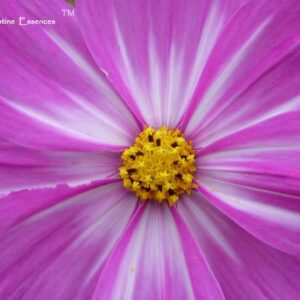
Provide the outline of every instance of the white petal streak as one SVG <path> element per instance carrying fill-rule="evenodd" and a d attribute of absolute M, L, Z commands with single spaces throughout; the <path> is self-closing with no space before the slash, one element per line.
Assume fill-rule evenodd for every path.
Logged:
<path fill-rule="evenodd" d="M 186 50 L 182 45 L 175 42 L 171 43 L 170 52 L 166 73 L 162 76 L 165 88 L 164 87 L 165 93 L 161 101 L 164 105 L 164 123 L 171 127 L 177 125 L 178 119 L 184 112 L 198 84 L 206 62 L 212 49 L 215 44 L 224 23 L 224 20 L 216 5 L 213 5 L 210 10 L 203 26 L 202 32 L 199 38 L 198 47 L 195 52 L 195 56 L 191 65 L 192 66 L 186 66 Z M 159 61 L 157 56 L 156 61 Z"/>
<path fill-rule="evenodd" d="M 81 132 L 72 129 L 72 124 L 66 124 L 66 122 L 61 122 L 33 109 L 33 108 L 22 105 L 16 101 L 12 101 L 7 99 L 1 98 L 1 100 L 9 106 L 23 114 L 42 123 L 43 123 L 59 130 L 62 132 L 70 134 L 72 136 L 80 138 L 87 141 L 99 142 L 99 140 L 83 132 Z"/>
<path fill-rule="evenodd" d="M 131 137 L 125 127 L 118 126 L 114 119 L 110 117 L 109 116 L 108 114 L 104 113 L 98 107 L 94 105 L 87 99 L 64 88 L 63 87 L 63 92 L 67 95 L 69 99 L 75 103 L 81 108 L 86 111 L 89 115 L 94 117 L 100 122 L 98 126 L 98 130 L 96 130 L 100 133 L 101 129 L 100 131 L 101 126 L 100 125 L 102 122 L 108 125 L 108 128 L 113 128 L 117 131 L 121 132 L 126 136 Z M 100 139 L 105 133 L 102 133 L 104 134 L 99 135 Z M 91 122 L 90 118 L 87 122 Z"/>
<path fill-rule="evenodd" d="M 206 62 L 216 42 L 221 30 L 224 23 L 224 19 L 221 13 L 218 12 L 217 5 L 213 4 L 210 10 L 203 29 L 196 54 L 195 60 L 190 75 L 187 86 L 185 100 L 189 100 L 194 92 L 197 84 L 203 71 Z"/>
<path fill-rule="evenodd" d="M 300 96 L 297 96 L 278 106 L 254 119 L 254 120 L 243 125 L 242 126 L 238 124 L 233 129 L 228 126 L 234 119 L 241 119 L 242 117 L 249 108 L 246 104 L 244 107 L 234 114 L 232 114 L 232 118 L 228 117 L 222 124 L 222 128 L 229 128 L 231 129 L 222 131 L 220 134 L 212 134 L 208 133 L 208 134 L 204 136 L 206 145 L 208 145 L 220 139 L 229 135 L 245 129 L 259 124 L 267 120 L 285 113 L 292 111 L 296 111 L 300 109 Z"/>
<path fill-rule="evenodd" d="M 188 299 L 194 299 L 193 289 L 191 283 L 181 244 L 180 238 L 176 229 L 176 225 L 168 207 L 166 206 L 160 207 L 149 205 L 144 212 L 134 233 L 127 245 L 119 271 L 118 276 L 115 282 L 113 294 L 115 299 L 132 299 L 136 288 L 135 284 L 140 279 L 136 278 L 139 272 L 129 272 L 129 270 L 136 268 L 144 268 L 143 273 L 150 279 L 155 281 L 155 289 L 160 286 L 165 286 L 165 270 L 166 262 L 174 261 L 175 263 L 169 266 L 171 274 L 179 273 L 178 266 L 180 266 L 181 277 L 186 286 L 186 290 L 189 296 Z"/>
<path fill-rule="evenodd" d="M 82 70 L 92 82 L 95 89 L 95 93 L 91 99 L 82 99 L 85 103 L 83 106 L 82 101 L 77 100 L 76 103 L 87 109 L 87 107 L 90 114 L 92 110 L 95 111 L 100 119 L 105 122 L 111 126 L 116 128 L 118 131 L 122 130 L 120 126 L 115 126 L 116 121 L 113 117 L 108 120 L 109 113 L 105 115 L 102 111 L 104 107 L 108 107 L 110 111 L 118 112 L 118 116 L 126 117 L 126 122 L 129 122 L 131 126 L 136 126 L 129 112 L 126 108 L 122 101 L 113 89 L 108 83 L 106 79 L 108 75 L 104 70 L 99 69 L 103 74 L 103 76 L 100 76 L 90 63 L 71 45 L 65 40 L 54 32 L 49 30 L 44 31 L 49 37 L 58 47 L 62 49 L 65 54 Z M 96 105 L 86 104 L 93 102 L 93 99 Z M 76 99 L 72 98 L 73 102 Z"/>
<path fill-rule="evenodd" d="M 105 91 L 105 93 L 111 96 L 114 96 L 106 84 L 97 73 L 93 68 L 81 54 L 71 45 L 65 40 L 53 31 L 48 30 L 44 30 L 49 37 L 57 46 L 63 50 L 63 51 L 74 63 L 76 65 L 94 82 L 96 86 L 100 87 L 100 89 Z"/>
<path fill-rule="evenodd" d="M 175 35 L 172 38 L 168 52 L 168 61 L 162 61 L 158 43 L 155 33 L 151 31 L 152 26 L 150 25 L 147 43 L 148 43 L 148 63 L 146 67 L 148 71 L 146 80 L 132 61 L 133 59 L 128 52 L 128 47 L 122 33 L 117 16 L 114 16 L 115 30 L 115 38 L 119 46 L 120 60 L 123 69 L 122 74 L 124 82 L 128 82 L 128 89 L 130 89 L 130 93 L 134 99 L 144 99 L 138 103 L 142 113 L 149 124 L 157 127 L 163 125 L 172 127 L 176 126 L 192 96 L 198 83 L 211 50 L 215 44 L 224 23 L 224 19 L 218 11 L 217 5 L 213 5 L 210 10 L 204 23 L 202 32 L 199 36 L 198 48 L 194 50 L 190 63 L 187 64 L 188 43 L 185 45 L 176 41 Z"/>
<path fill-rule="evenodd" d="M 245 57 L 248 51 L 270 21 L 271 19 L 270 17 L 263 22 L 261 24 L 249 38 L 245 42 L 243 45 L 227 64 L 204 96 L 192 117 L 189 124 L 189 128 L 194 128 L 203 118 L 218 101 L 224 89 L 227 82 Z"/>
<path fill-rule="evenodd" d="M 191 201 L 188 198 L 186 205 L 189 212 L 193 214 L 199 224 L 203 224 L 202 225 L 209 234 L 215 243 L 219 245 L 221 249 L 223 249 L 227 254 L 232 259 L 237 262 L 238 258 L 238 256 L 233 249 L 230 244 L 225 238 L 224 236 L 218 228 L 207 214 L 207 212 L 206 212 L 201 209 Z"/>
<path fill-rule="evenodd" d="M 154 107 L 156 111 L 157 120 L 155 120 L 155 124 L 163 124 L 164 122 L 162 113 L 164 112 L 162 107 L 163 101 L 163 94 L 165 81 L 163 81 L 162 67 L 160 64 L 159 56 L 155 48 L 155 43 L 153 35 L 149 33 L 149 53 L 148 51 L 149 59 L 149 73 L 150 89 L 149 93 L 151 102 L 151 107 Z"/>
<path fill-rule="evenodd" d="M 115 33 L 118 46 L 119 44 L 120 61 L 115 63 L 123 64 L 122 70 L 124 69 L 121 74 L 123 82 L 127 82 L 129 83 L 127 87 L 133 99 L 143 99 L 145 100 L 149 98 L 142 92 L 142 82 L 138 78 L 138 73 L 133 69 L 133 65 L 128 52 L 127 46 L 123 37 L 122 31 L 121 31 L 118 19 L 116 15 L 114 17 Z M 139 106 L 144 117 L 150 117 L 154 115 L 149 113 L 149 108 L 151 108 L 151 104 L 146 102 L 146 106 L 141 107 L 140 105 Z M 149 123 L 153 122 L 151 119 Z M 140 104 L 144 102 L 142 100 Z"/>
<path fill-rule="evenodd" d="M 225 192 L 216 188 L 212 189 L 215 196 L 223 202 L 232 207 L 238 210 L 245 212 L 248 214 L 261 218 L 291 229 L 299 229 L 300 219 L 300 213 L 296 212 L 272 205 L 261 202 L 257 202 L 248 195 L 246 186 L 244 187 L 245 191 L 241 194 L 237 193 L 237 191 L 233 183 L 231 188 L 228 184 Z M 294 200 L 299 201 L 299 198 Z"/>
<path fill-rule="evenodd" d="M 248 127 L 254 126 L 260 123 L 269 119 L 280 115 L 291 111 L 295 111 L 300 109 L 300 95 L 299 95 L 280 105 L 279 105 L 271 110 L 262 115 L 258 118 L 256 118 L 253 122 L 249 123 L 248 123 L 242 127 L 241 127 L 237 130 L 242 130 Z M 240 111 L 239 114 L 242 115 L 248 109 L 245 105 L 245 111 Z M 224 124 L 225 128 L 226 124 Z"/>

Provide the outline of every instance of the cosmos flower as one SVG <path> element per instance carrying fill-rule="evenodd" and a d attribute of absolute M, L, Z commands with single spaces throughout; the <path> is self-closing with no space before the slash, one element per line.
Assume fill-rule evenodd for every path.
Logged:
<path fill-rule="evenodd" d="M 0 25 L 0 299 L 10 300 L 127 299 L 280 299 L 297 300 L 300 293 L 300 71 L 300 4 L 298 0 L 241 1 L 237 0 L 170 0 L 154 1 L 140 0 L 114 1 L 77 0 L 76 16 L 72 18 L 71 6 L 63 1 L 1 0 L 0 17 L 17 20 L 21 16 L 28 20 L 54 20 L 56 24 L 34 25 Z"/>

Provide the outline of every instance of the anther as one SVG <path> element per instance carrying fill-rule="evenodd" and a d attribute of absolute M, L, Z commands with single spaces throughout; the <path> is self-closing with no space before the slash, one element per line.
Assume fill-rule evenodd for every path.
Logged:
<path fill-rule="evenodd" d="M 170 196 L 174 195 L 175 193 L 173 189 L 169 189 L 168 192 Z"/>
<path fill-rule="evenodd" d="M 127 169 L 128 174 L 130 175 L 136 172 L 137 170 L 138 169 L 130 168 L 132 169 Z"/>
<path fill-rule="evenodd" d="M 181 173 L 177 173 L 175 176 L 180 179 L 182 179 L 182 174 Z"/>

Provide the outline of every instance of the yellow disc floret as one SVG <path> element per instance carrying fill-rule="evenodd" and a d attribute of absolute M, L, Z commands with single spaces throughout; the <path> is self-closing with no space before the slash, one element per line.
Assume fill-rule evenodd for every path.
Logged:
<path fill-rule="evenodd" d="M 177 202 L 182 193 L 190 193 L 192 188 L 197 187 L 193 182 L 193 175 L 195 171 L 195 154 L 191 142 L 185 140 L 184 136 L 179 129 L 171 130 L 163 126 L 157 130 L 147 127 L 138 135 L 133 146 L 125 150 L 122 155 L 123 166 L 119 168 L 120 175 L 126 188 L 136 193 L 137 197 L 143 201 L 152 199 L 161 203 L 167 201 L 171 206 Z"/>

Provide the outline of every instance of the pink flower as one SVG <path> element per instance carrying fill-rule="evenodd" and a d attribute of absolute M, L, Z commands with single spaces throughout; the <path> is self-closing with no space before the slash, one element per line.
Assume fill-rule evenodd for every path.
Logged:
<path fill-rule="evenodd" d="M 298 0 L 241 1 L 237 0 L 178 0 L 148 1 L 77 0 L 76 16 L 63 16 L 63 9 L 73 9 L 62 1 L 1 0 L 0 19 L 16 20 L 16 24 L 0 24 L 0 278 L 0 300 L 133 299 L 264 299 L 297 300 L 300 293 L 300 61 L 300 4 Z M 174 207 L 151 200 L 140 203 L 135 194 L 124 188 L 119 173 L 122 151 L 132 145 L 144 126 L 180 128 L 188 140 L 192 140 L 196 155 L 195 181 L 199 187 L 189 195 L 182 195 Z M 54 20 L 55 24 L 19 26 L 19 16 L 29 20 Z"/>

